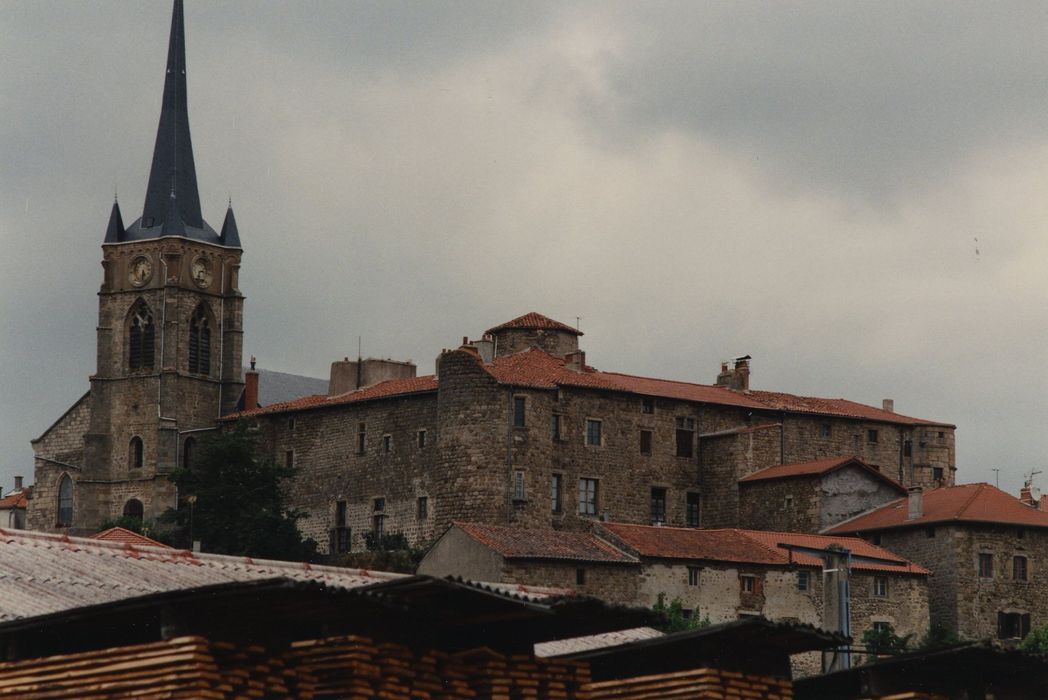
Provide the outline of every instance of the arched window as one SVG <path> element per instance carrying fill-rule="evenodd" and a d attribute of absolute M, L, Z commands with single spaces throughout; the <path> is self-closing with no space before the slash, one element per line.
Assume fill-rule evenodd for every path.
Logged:
<path fill-rule="evenodd" d="M 195 458 L 196 442 L 196 438 L 190 437 L 183 442 L 182 467 L 185 471 L 190 469 Z"/>
<path fill-rule="evenodd" d="M 204 304 L 200 304 L 192 316 L 190 323 L 189 348 L 189 372 L 200 374 L 210 374 L 211 337 L 210 322 L 207 308 Z"/>
<path fill-rule="evenodd" d="M 154 368 L 155 343 L 155 326 L 151 312 L 143 300 L 139 299 L 132 308 L 130 314 L 129 343 L 129 367 L 133 370 L 146 369 L 150 370 Z"/>
<path fill-rule="evenodd" d="M 144 452 L 142 439 L 136 436 L 131 439 L 129 445 L 128 462 L 129 468 L 141 468 L 143 465 Z"/>
<path fill-rule="evenodd" d="M 61 527 L 66 527 L 72 525 L 73 513 L 73 486 L 71 478 L 66 474 L 60 478 L 58 489 L 58 506 L 57 525 Z"/>
<path fill-rule="evenodd" d="M 144 513 L 143 503 L 137 499 L 130 499 L 124 504 L 122 516 L 142 520 Z"/>

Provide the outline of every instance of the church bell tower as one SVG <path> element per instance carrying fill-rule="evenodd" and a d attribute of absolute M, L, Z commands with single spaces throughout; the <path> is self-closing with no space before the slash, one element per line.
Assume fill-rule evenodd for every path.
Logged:
<path fill-rule="evenodd" d="M 103 280 L 99 294 L 96 371 L 90 380 L 88 428 L 84 436 L 82 471 L 75 482 L 75 522 L 69 524 L 79 529 L 96 527 L 103 520 L 124 515 L 152 518 L 176 504 L 175 487 L 165 477 L 178 465 L 187 462 L 201 433 L 216 426 L 216 419 L 234 409 L 242 391 L 242 324 L 243 298 L 237 286 L 242 249 L 231 205 L 218 233 L 202 218 L 188 118 L 183 0 L 174 0 L 161 112 L 142 216 L 125 228 L 119 204 L 114 202 L 103 244 Z"/>

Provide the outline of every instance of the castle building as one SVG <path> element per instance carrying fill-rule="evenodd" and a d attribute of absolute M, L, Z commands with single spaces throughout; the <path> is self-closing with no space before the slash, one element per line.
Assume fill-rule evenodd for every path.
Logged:
<path fill-rule="evenodd" d="M 165 476 L 192 453 L 197 431 L 214 429 L 218 417 L 235 409 L 243 388 L 241 362 L 243 297 L 237 286 L 242 249 L 232 207 L 217 233 L 202 217 L 188 120 L 185 43 L 182 0 L 174 1 L 162 106 L 142 217 L 125 227 L 119 205 L 115 201 L 102 245 L 103 280 L 98 294 L 97 367 L 87 392 L 33 443 L 35 483 L 27 514 L 30 529 L 68 528 L 93 531 L 103 520 L 124 515 L 149 518 L 176 504 L 175 487 Z"/>
<path fill-rule="evenodd" d="M 365 533 L 401 533 L 416 544 L 432 541 L 455 521 L 581 531 L 598 521 L 702 527 L 748 527 L 747 516 L 767 528 L 779 523 L 815 531 L 897 497 L 905 485 L 952 485 L 955 471 L 953 426 L 839 399 L 822 399 L 749 389 L 750 357 L 723 366 L 715 384 L 707 385 L 600 371 L 587 364 L 577 329 L 533 312 L 491 328 L 480 339 L 439 355 L 436 375 L 416 376 L 413 364 L 371 359 L 333 363 L 329 392 L 234 414 L 255 421 L 271 458 L 299 467 L 299 476 L 289 490 L 292 504 L 310 515 L 299 523 L 306 533 L 334 552 L 363 547 Z M 779 494 L 765 509 L 797 508 L 796 517 L 781 512 L 764 515 L 759 500 L 748 496 L 779 482 L 768 478 L 756 484 L 741 480 L 772 466 L 805 473 L 813 460 L 827 460 L 841 468 L 781 482 L 797 493 L 789 499 Z M 831 490 L 814 506 L 805 489 Z"/>

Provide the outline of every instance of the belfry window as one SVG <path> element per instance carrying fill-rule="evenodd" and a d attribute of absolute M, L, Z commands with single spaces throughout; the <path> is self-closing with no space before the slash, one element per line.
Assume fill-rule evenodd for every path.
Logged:
<path fill-rule="evenodd" d="M 134 498 L 127 501 L 124 506 L 122 515 L 127 518 L 135 519 L 141 521 L 144 515 L 144 510 L 143 503 L 139 500 Z"/>
<path fill-rule="evenodd" d="M 67 527 L 72 525 L 73 511 L 73 486 L 71 478 L 66 474 L 60 479 L 58 490 L 58 508 L 57 525 L 61 527 Z"/>
<path fill-rule="evenodd" d="M 209 317 L 205 305 L 201 304 L 194 313 L 190 322 L 189 349 L 189 372 L 200 374 L 210 374 L 211 333 Z"/>
<path fill-rule="evenodd" d="M 129 366 L 131 370 L 147 369 L 152 370 L 154 366 L 155 344 L 155 327 L 152 315 L 147 305 L 141 299 L 132 307 L 129 334 Z"/>
<path fill-rule="evenodd" d="M 128 461 L 129 468 L 142 468 L 144 460 L 144 446 L 141 437 L 136 436 L 131 439 L 129 444 Z"/>

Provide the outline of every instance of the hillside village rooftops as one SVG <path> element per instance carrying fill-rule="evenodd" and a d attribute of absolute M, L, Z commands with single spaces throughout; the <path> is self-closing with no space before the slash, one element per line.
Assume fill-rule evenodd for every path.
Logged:
<path fill-rule="evenodd" d="M 833 545 L 841 546 L 857 555 L 894 561 L 898 563 L 852 562 L 852 569 L 859 570 L 892 573 L 925 575 L 930 574 L 929 570 L 894 553 L 855 537 L 831 536 L 735 529 L 704 529 L 648 526 L 616 523 L 602 523 L 600 527 L 641 557 L 686 560 L 695 560 L 780 566 L 822 567 L 822 560 L 813 555 L 789 550 L 781 545 L 800 546 L 821 549 Z"/>
<path fill-rule="evenodd" d="M 749 483 L 766 480 L 773 480 L 827 474 L 848 466 L 853 465 L 868 472 L 872 476 L 887 483 L 900 492 L 906 493 L 906 489 L 896 481 L 885 475 L 856 457 L 837 457 L 826 459 L 774 466 L 762 469 L 739 479 L 739 483 Z"/>
<path fill-rule="evenodd" d="M 507 559 L 567 559 L 587 562 L 636 564 L 639 560 L 590 533 L 487 525 L 478 523 L 454 522 L 456 526 L 473 539 L 495 551 Z"/>
<path fill-rule="evenodd" d="M 1019 499 L 986 483 L 975 483 L 934 489 L 922 492 L 921 516 L 909 518 L 909 498 L 901 498 L 827 529 L 827 533 L 854 533 L 915 526 L 923 526 L 935 523 L 989 523 L 1041 527 L 1048 527 L 1048 513 L 1023 504 Z"/>
<path fill-rule="evenodd" d="M 780 392 L 748 391 L 742 392 L 719 386 L 601 371 L 588 366 L 579 371 L 569 368 L 564 358 L 554 356 L 538 348 L 533 348 L 498 358 L 487 364 L 475 357 L 485 371 L 501 384 L 516 387 L 553 390 L 562 387 L 568 387 L 635 394 L 698 403 L 732 406 L 747 409 L 819 415 L 902 425 L 954 427 L 950 424 L 911 417 L 847 400 L 797 396 Z M 391 398 L 437 391 L 439 380 L 434 374 L 406 379 L 391 379 L 364 388 L 333 396 L 317 394 L 228 415 L 225 419 L 323 408 L 365 401 Z"/>

